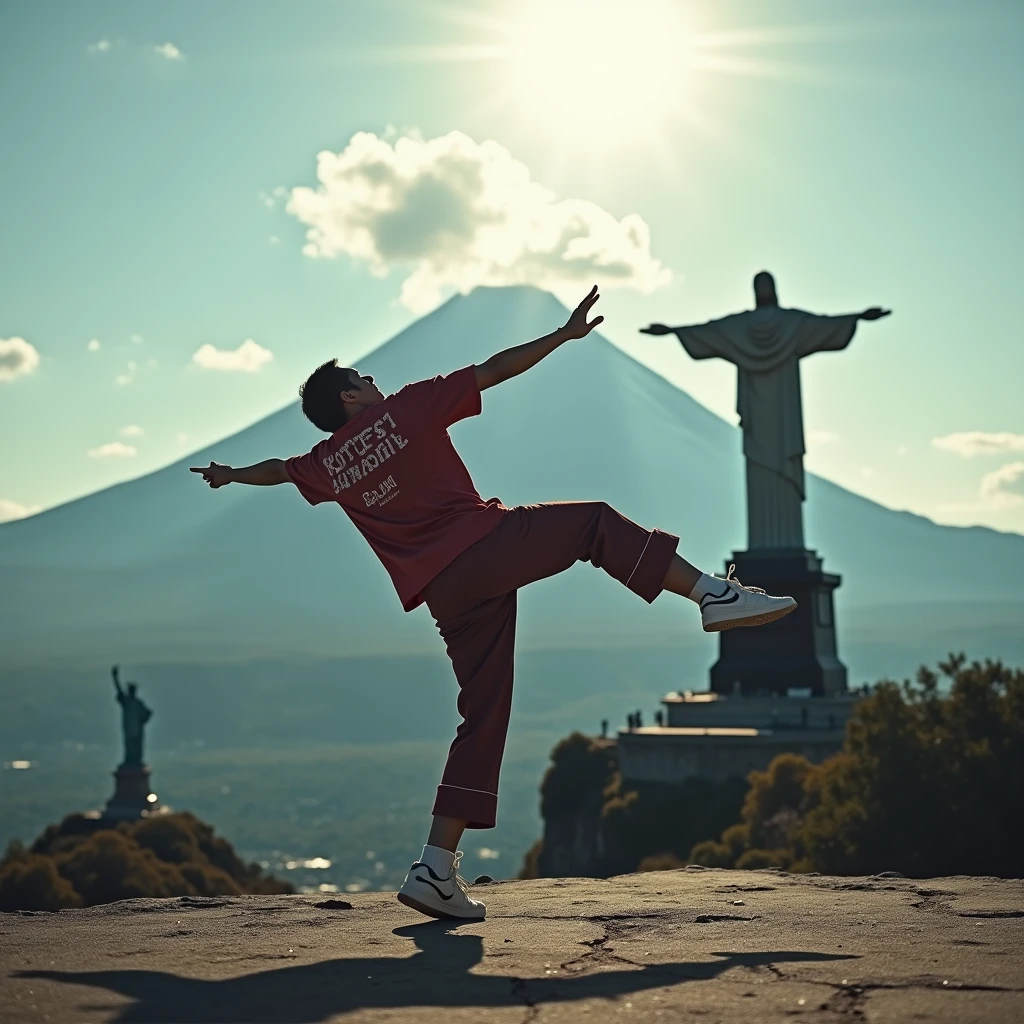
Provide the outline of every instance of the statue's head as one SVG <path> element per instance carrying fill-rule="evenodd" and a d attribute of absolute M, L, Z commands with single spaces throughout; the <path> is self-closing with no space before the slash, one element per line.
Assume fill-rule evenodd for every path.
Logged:
<path fill-rule="evenodd" d="M 768 271 L 761 271 L 754 276 L 753 283 L 756 303 L 757 307 L 768 306 L 777 306 L 778 302 L 774 278 Z"/>
<path fill-rule="evenodd" d="M 130 696 L 135 697 L 137 690 L 137 683 L 129 683 L 127 686 L 127 691 Z"/>

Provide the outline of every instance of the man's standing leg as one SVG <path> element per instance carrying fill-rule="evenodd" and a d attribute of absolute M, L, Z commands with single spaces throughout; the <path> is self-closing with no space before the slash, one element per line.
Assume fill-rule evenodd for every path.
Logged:
<path fill-rule="evenodd" d="M 457 580 L 444 577 L 430 587 L 428 601 L 448 651 L 459 686 L 458 710 L 463 720 L 452 743 L 434 805 L 430 833 L 419 860 L 412 867 L 397 897 L 408 906 L 436 917 L 483 918 L 485 905 L 470 898 L 460 884 L 458 843 L 466 827 L 487 828 L 495 824 L 499 772 L 507 733 L 512 697 L 517 596 L 514 591 L 465 607 L 467 596 Z"/>
<path fill-rule="evenodd" d="M 451 745 L 432 814 L 466 821 L 469 828 L 490 828 L 495 824 L 500 763 L 505 743 L 512 700 L 517 599 L 516 591 L 488 599 L 459 614 L 449 616 L 439 615 L 437 623 L 459 684 L 458 711 L 463 720 Z"/>

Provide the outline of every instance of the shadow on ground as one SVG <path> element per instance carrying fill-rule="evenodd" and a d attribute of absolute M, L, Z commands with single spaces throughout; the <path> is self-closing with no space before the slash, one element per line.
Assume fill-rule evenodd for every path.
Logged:
<path fill-rule="evenodd" d="M 605 969 L 609 959 L 601 959 L 602 970 L 574 976 L 568 973 L 542 978 L 524 978 L 470 973 L 485 957 L 481 936 L 460 934 L 447 924 L 430 922 L 394 929 L 393 934 L 412 939 L 418 950 L 408 957 L 341 958 L 256 972 L 223 980 L 202 980 L 159 971 L 125 970 L 71 972 L 36 970 L 17 972 L 14 977 L 40 979 L 107 990 L 134 1000 L 110 1019 L 121 1024 L 175 1021 L 184 1024 L 312 1024 L 356 1009 L 422 1007 L 482 1007 L 535 1006 L 546 1003 L 613 998 L 650 989 L 713 979 L 736 966 L 755 967 L 786 962 L 833 961 L 854 958 L 842 955 L 799 951 L 717 952 L 713 961 L 634 965 L 629 961 L 611 955 L 610 961 L 629 965 L 628 969 Z M 100 1009 L 99 1005 L 82 1003 L 78 1010 Z"/>

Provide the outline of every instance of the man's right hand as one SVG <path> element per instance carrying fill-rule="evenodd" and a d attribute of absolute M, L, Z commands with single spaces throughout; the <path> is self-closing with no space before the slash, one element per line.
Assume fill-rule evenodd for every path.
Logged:
<path fill-rule="evenodd" d="M 232 467 L 211 462 L 208 467 L 203 468 L 197 467 L 191 467 L 190 472 L 201 474 L 210 487 L 215 489 L 232 482 Z"/>
<path fill-rule="evenodd" d="M 643 333 L 653 335 L 664 335 L 674 333 L 671 327 L 658 323 L 654 323 L 645 328 L 640 328 L 640 333 Z"/>

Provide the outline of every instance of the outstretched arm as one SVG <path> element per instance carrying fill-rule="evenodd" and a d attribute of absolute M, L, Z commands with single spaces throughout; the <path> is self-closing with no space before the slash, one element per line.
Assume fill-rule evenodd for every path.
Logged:
<path fill-rule="evenodd" d="M 805 314 L 806 319 L 804 328 L 797 334 L 797 356 L 801 358 L 816 352 L 844 350 L 852 341 L 859 321 L 874 321 L 890 315 L 891 311 L 878 307 L 871 307 L 862 312 L 838 315 L 827 315 Z"/>
<path fill-rule="evenodd" d="M 657 336 L 675 334 L 680 342 L 692 359 L 700 359 L 716 357 L 730 358 L 729 343 L 720 326 L 723 321 L 717 320 L 706 323 L 690 326 L 669 327 L 663 324 L 655 323 L 640 329 L 641 333 Z"/>
<path fill-rule="evenodd" d="M 585 337 L 594 328 L 604 321 L 601 315 L 588 323 L 587 315 L 600 296 L 595 285 L 562 327 L 548 335 L 522 345 L 502 351 L 475 367 L 476 377 L 480 390 L 485 390 L 520 374 L 531 368 L 567 341 Z"/>
<path fill-rule="evenodd" d="M 119 666 L 116 665 L 112 667 L 111 672 L 115 688 L 119 696 L 123 695 L 119 680 Z"/>
<path fill-rule="evenodd" d="M 207 468 L 191 467 L 190 472 L 201 474 L 211 488 L 217 488 L 233 482 L 261 486 L 267 486 L 291 482 L 285 467 L 284 459 L 270 459 L 248 467 L 236 468 L 211 462 Z"/>

